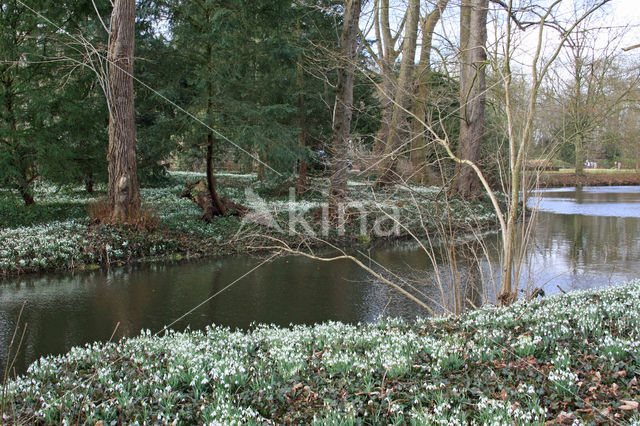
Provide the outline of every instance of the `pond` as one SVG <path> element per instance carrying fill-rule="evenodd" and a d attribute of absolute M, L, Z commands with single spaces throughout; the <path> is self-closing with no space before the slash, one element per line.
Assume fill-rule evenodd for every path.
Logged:
<path fill-rule="evenodd" d="M 253 323 L 271 323 L 286 326 L 292 323 L 313 323 L 332 320 L 354 323 L 374 321 L 381 315 L 399 316 L 409 319 L 425 314 L 424 310 L 348 261 L 327 264 L 300 257 L 285 257 L 263 264 L 264 257 L 239 256 L 188 263 L 140 265 L 101 271 L 19 278 L 0 284 L 0 362 L 3 371 L 8 359 L 7 350 L 15 329 L 18 315 L 24 303 L 21 325 L 27 323 L 21 349 L 15 360 L 15 370 L 20 373 L 41 355 L 65 353 L 72 346 L 136 335 L 144 328 L 156 332 L 168 324 L 174 329 L 198 329 L 214 323 L 235 328 L 248 328 Z M 640 269 L 640 187 L 575 188 L 541 191 L 528 201 L 539 208 L 530 260 L 525 265 L 522 283 L 544 288 L 547 293 L 619 283 L 638 276 Z M 392 247 L 370 250 L 371 259 L 407 278 L 412 277 L 426 297 L 438 299 L 438 291 L 433 279 L 427 279 L 432 268 L 423 251 L 414 244 L 399 244 Z M 485 261 L 482 269 L 486 271 L 492 266 Z M 473 296 L 471 303 L 482 303 Z"/>

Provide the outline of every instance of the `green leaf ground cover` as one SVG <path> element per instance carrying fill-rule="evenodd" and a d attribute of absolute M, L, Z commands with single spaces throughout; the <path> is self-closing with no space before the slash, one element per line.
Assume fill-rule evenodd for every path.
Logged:
<path fill-rule="evenodd" d="M 293 326 L 289 328 L 261 325 L 246 333 L 213 326 L 204 331 L 168 332 L 156 337 L 147 332 L 119 342 L 75 348 L 63 356 L 44 358 L 32 365 L 26 374 L 9 384 L 4 416 L 6 422 L 31 423 L 136 422 L 190 423 L 449 424 L 543 424 L 547 422 L 639 424 L 640 373 L 640 280 L 617 286 L 550 297 L 530 302 L 521 301 L 508 308 L 487 308 L 458 317 L 422 319 L 412 324 L 389 319 L 373 324 L 353 325 L 332 322 L 311 326 Z"/>
<path fill-rule="evenodd" d="M 205 178 L 204 173 L 172 172 L 161 186 L 142 188 L 141 195 L 144 205 L 159 218 L 159 227 L 154 231 L 113 227 L 91 224 L 86 208 L 106 195 L 104 185 L 96 185 L 96 193 L 90 196 L 80 187 L 57 187 L 40 181 L 35 190 L 36 205 L 24 206 L 11 191 L 0 191 L 0 277 L 31 273 L 115 264 L 122 264 L 145 260 L 200 257 L 241 253 L 266 245 L 273 245 L 272 241 L 261 237 L 271 235 L 297 244 L 301 237 L 290 233 L 290 217 L 295 214 L 308 221 L 310 228 L 320 236 L 323 227 L 321 210 L 328 197 L 329 185 L 327 178 L 311 178 L 315 190 L 291 200 L 287 185 L 281 190 L 282 182 L 258 182 L 254 174 L 218 173 L 221 195 L 246 206 L 253 212 L 267 211 L 277 224 L 277 228 L 265 226 L 264 222 L 231 216 L 216 219 L 211 223 L 203 222 L 201 209 L 189 199 L 180 197 L 186 182 Z M 333 228 L 325 239 L 342 246 L 368 244 L 375 239 L 374 227 L 376 219 L 383 219 L 382 229 L 391 228 L 392 223 L 383 212 L 397 214 L 404 227 L 423 237 L 426 228 L 435 228 L 446 211 L 450 213 L 454 225 L 469 230 L 495 226 L 496 218 L 487 202 L 468 203 L 458 198 L 446 204 L 443 199 L 446 193 L 437 187 L 415 187 L 401 186 L 373 194 L 371 182 L 351 180 L 348 193 L 350 202 L 344 234 Z M 363 235 L 361 218 L 364 211 L 367 215 L 366 229 Z M 399 228 L 399 234 L 391 237 L 409 238 L 404 228 Z M 296 232 L 306 232 L 300 224 L 294 226 Z M 379 241 L 389 240 L 385 235 Z"/>

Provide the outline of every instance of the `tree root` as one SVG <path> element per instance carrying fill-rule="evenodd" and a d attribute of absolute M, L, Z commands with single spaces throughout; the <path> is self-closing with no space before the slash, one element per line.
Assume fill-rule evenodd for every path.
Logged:
<path fill-rule="evenodd" d="M 206 223 L 211 223 L 215 217 L 230 216 L 243 216 L 248 212 L 248 208 L 239 204 L 235 203 L 228 199 L 223 197 L 221 199 L 226 211 L 226 214 L 222 214 L 212 201 L 211 197 L 208 190 L 207 184 L 205 180 L 199 180 L 195 182 L 187 182 L 184 189 L 181 194 L 181 197 L 188 198 L 195 202 L 203 211 L 202 218 Z"/>

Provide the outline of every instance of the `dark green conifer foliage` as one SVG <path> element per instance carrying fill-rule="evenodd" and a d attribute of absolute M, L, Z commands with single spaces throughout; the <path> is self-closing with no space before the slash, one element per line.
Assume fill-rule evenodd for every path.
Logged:
<path fill-rule="evenodd" d="M 16 190 L 27 205 L 33 204 L 32 184 L 38 176 L 37 166 L 38 150 L 46 137 L 44 129 L 51 123 L 42 102 L 48 88 L 43 83 L 47 66 L 42 60 L 48 45 L 48 30 L 40 26 L 37 18 L 17 1 L 0 2 L 0 80 L 0 185 Z M 49 2 L 41 2 L 43 7 Z"/>

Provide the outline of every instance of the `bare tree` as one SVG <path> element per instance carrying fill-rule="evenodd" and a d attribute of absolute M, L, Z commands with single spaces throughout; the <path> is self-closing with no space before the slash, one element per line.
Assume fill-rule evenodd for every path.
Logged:
<path fill-rule="evenodd" d="M 563 111 L 560 116 L 563 142 L 571 143 L 574 147 L 576 176 L 583 176 L 588 145 L 592 142 L 599 145 L 600 131 L 608 118 L 615 113 L 637 81 L 630 75 L 621 76 L 626 73 L 618 63 L 622 31 L 618 35 L 614 29 L 597 27 L 592 20 L 584 20 L 568 38 L 565 53 L 553 77 L 556 101 Z M 627 79 L 627 84 L 617 84 L 615 88 L 610 85 L 615 78 L 620 80 Z M 604 45 L 597 40 L 606 33 L 608 40 Z"/>
<path fill-rule="evenodd" d="M 349 141 L 353 106 L 353 97 L 354 75 L 356 64 L 358 27 L 362 4 L 362 0 L 345 0 L 344 21 L 340 41 L 340 54 L 338 70 L 338 78 L 333 125 L 333 136 L 331 148 L 333 156 L 333 168 L 330 180 L 330 193 L 329 210 L 332 217 L 337 217 L 338 211 L 338 206 L 346 200 L 346 187 L 348 170 L 346 161 Z"/>
<path fill-rule="evenodd" d="M 412 97 L 411 93 L 413 87 L 418 25 L 420 17 L 420 0 L 410 0 L 406 15 L 405 34 L 402 47 L 402 57 L 392 111 L 383 160 L 381 164 L 381 174 L 378 180 L 378 184 L 383 185 L 390 184 L 396 181 L 395 160 L 398 150 L 402 145 L 402 136 L 406 131 L 406 112 L 409 107 L 409 103 Z"/>
<path fill-rule="evenodd" d="M 115 0 L 111 18 L 108 52 L 109 127 L 108 166 L 109 181 L 108 186 L 108 198 L 111 211 L 111 219 L 118 222 L 126 222 L 140 211 L 140 196 L 137 176 L 133 76 L 134 47 L 135 33 L 135 0 Z"/>
<path fill-rule="evenodd" d="M 375 38 L 375 50 L 368 44 L 364 44 L 377 66 L 381 81 L 377 86 L 381 109 L 381 125 L 376 137 L 374 145 L 374 153 L 381 154 L 385 149 L 385 145 L 388 139 L 390 126 L 393 110 L 393 102 L 396 84 L 396 78 L 395 63 L 402 51 L 403 43 L 396 47 L 406 21 L 406 15 L 404 16 L 396 33 L 392 32 L 390 17 L 390 0 L 376 0 L 373 5 Z"/>
<path fill-rule="evenodd" d="M 510 0 L 504 5 L 507 17 L 500 23 L 504 29 L 504 37 L 499 40 L 503 48 L 503 55 L 492 66 L 498 71 L 504 88 L 503 95 L 504 112 L 506 117 L 506 137 L 509 149 L 508 164 L 503 177 L 506 191 L 506 211 L 501 206 L 498 196 L 477 163 L 454 152 L 448 136 L 441 137 L 433 128 L 423 121 L 423 126 L 431 134 L 434 141 L 444 148 L 449 158 L 461 166 L 467 166 L 474 171 L 491 202 L 499 221 L 501 238 L 501 281 L 498 298 L 502 304 L 510 304 L 516 297 L 519 275 L 517 261 L 523 259 L 520 255 L 526 247 L 527 238 L 518 238 L 517 232 L 521 195 L 527 188 L 524 172 L 524 164 L 533 142 L 533 126 L 537 111 L 538 94 L 551 66 L 560 54 L 569 36 L 580 23 L 611 0 L 601 0 L 589 2 L 578 16 L 568 21 L 560 19 L 563 15 L 557 11 L 564 0 L 556 0 L 545 6 L 536 5 L 532 7 L 526 2 L 519 8 L 514 7 L 514 1 Z M 532 28 L 536 37 L 536 47 L 531 59 L 529 71 L 530 88 L 526 100 L 526 106 L 521 110 L 515 106 L 513 88 L 514 37 L 515 31 Z M 560 40 L 554 45 L 550 45 L 547 31 L 550 27 L 560 32 Z"/>
<path fill-rule="evenodd" d="M 411 110 L 412 114 L 424 120 L 427 112 L 427 102 L 429 95 L 429 78 L 431 71 L 431 54 L 433 43 L 433 37 L 435 28 L 448 4 L 450 0 L 438 0 L 437 4 L 431 12 L 427 13 L 425 17 L 421 19 L 420 24 L 422 33 L 420 59 L 416 69 L 415 84 L 415 94 Z M 427 134 L 418 120 L 412 120 L 411 145 L 410 157 L 419 182 L 425 182 L 427 169 L 425 164 L 428 140 L 427 139 Z M 422 173 L 417 172 L 422 166 Z"/>
<path fill-rule="evenodd" d="M 480 157 L 480 150 L 484 132 L 486 93 L 486 76 L 487 56 L 486 52 L 488 0 L 463 0 L 460 9 L 460 62 L 461 66 L 460 79 L 460 132 L 458 150 L 458 156 L 462 159 L 478 164 Z M 477 194 L 480 184 L 478 177 L 472 168 L 462 163 L 458 163 L 456 186 L 457 191 L 465 198 L 473 197 Z"/>
<path fill-rule="evenodd" d="M 381 109 L 381 125 L 375 139 L 373 154 L 379 157 L 378 167 L 380 174 L 377 185 L 387 185 L 402 180 L 397 170 L 397 158 L 415 150 L 421 153 L 411 156 L 412 160 L 419 163 L 420 154 L 424 158 L 425 139 L 420 124 L 411 126 L 408 120 L 411 110 L 420 109 L 418 115 L 425 116 L 428 81 L 431 64 L 430 58 L 434 31 L 449 0 L 438 0 L 435 6 L 423 16 L 419 1 L 410 0 L 405 5 L 397 5 L 402 11 L 402 18 L 396 28 L 392 28 L 390 20 L 390 11 L 393 7 L 388 0 L 377 0 L 373 6 L 375 38 L 375 43 L 365 45 L 377 68 L 375 72 L 380 76 L 376 83 Z M 418 35 L 422 32 L 419 63 L 415 65 L 415 56 L 418 49 Z M 397 60 L 402 55 L 401 61 L 397 65 Z"/>
<path fill-rule="evenodd" d="M 525 202 L 522 194 L 526 194 L 530 180 L 526 174 L 524 164 L 533 144 L 534 124 L 537 114 L 539 94 L 543 83 L 548 76 L 550 68 L 559 55 L 573 30 L 586 18 L 611 0 L 593 0 L 586 5 L 579 16 L 569 20 L 559 9 L 564 0 L 554 0 L 542 6 L 523 0 L 521 7 L 514 7 L 514 0 L 503 5 L 507 17 L 496 21 L 502 33 L 496 36 L 495 50 L 502 53 L 488 59 L 486 50 L 484 63 L 475 66 L 491 66 L 496 75 L 496 85 L 501 85 L 500 101 L 506 122 L 504 135 L 508 148 L 506 166 L 502 171 L 504 198 L 492 187 L 477 162 L 458 155 L 447 133 L 440 131 L 445 128 L 441 121 L 439 129 L 414 114 L 412 118 L 420 123 L 430 140 L 444 150 L 448 159 L 461 166 L 466 166 L 473 171 L 491 202 L 500 227 L 500 263 L 499 284 L 494 285 L 494 294 L 503 306 L 512 303 L 516 298 L 522 263 L 530 237 L 531 226 L 518 233 L 520 213 Z M 442 240 L 435 243 L 420 210 L 416 215 L 422 222 L 421 228 L 426 235 L 418 235 L 406 227 L 403 220 L 382 212 L 414 238 L 423 248 L 435 269 L 439 268 L 434 246 L 446 246 L 451 278 L 459 282 L 460 276 L 456 259 L 456 238 L 453 221 L 449 213 L 450 207 L 447 202 L 443 209 L 431 212 L 440 223 Z M 466 297 L 476 300 L 474 296 L 469 296 L 458 286 L 448 287 L 442 283 L 441 288 L 443 305 L 453 312 L 460 312 Z M 515 34 L 525 30 L 535 37 L 535 46 L 533 54 L 516 53 Z M 530 58 L 530 64 L 525 70 L 526 80 L 514 80 L 514 54 L 519 64 Z M 473 235 L 485 257 L 490 257 L 480 234 Z M 276 247 L 290 253 L 302 254 L 303 249 L 293 249 L 278 241 Z M 559 40 L 547 35 L 550 29 L 559 30 Z M 486 16 L 476 16 L 476 22 L 486 21 Z M 332 187 L 332 205 L 337 208 L 336 200 Z M 482 280 L 487 283 L 495 275 L 490 271 L 491 278 Z M 344 139 L 334 139 L 334 143 L 344 142 Z M 421 237 L 426 238 L 428 242 L 426 247 Z M 440 274 L 436 271 L 436 279 L 440 280 Z M 381 192 L 383 197 L 388 197 L 387 192 Z M 478 46 L 477 37 L 475 42 L 468 41 Z M 297 247 L 306 246 L 304 242 Z"/>

